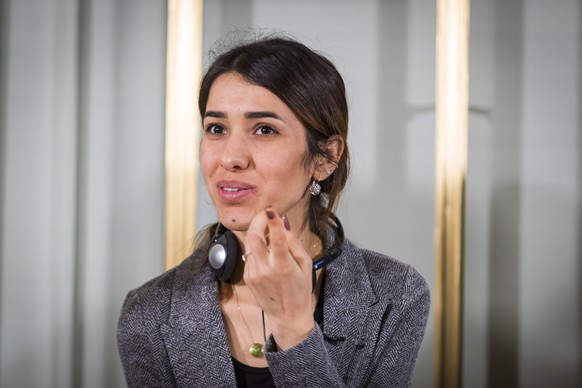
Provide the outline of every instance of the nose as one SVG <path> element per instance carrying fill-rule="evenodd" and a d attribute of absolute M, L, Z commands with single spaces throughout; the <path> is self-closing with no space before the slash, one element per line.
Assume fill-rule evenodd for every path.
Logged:
<path fill-rule="evenodd" d="M 232 171 L 245 169 L 249 166 L 250 160 L 250 154 L 249 145 L 242 133 L 233 133 L 228 137 L 224 143 L 224 147 L 222 151 L 220 165 L 227 170 Z"/>

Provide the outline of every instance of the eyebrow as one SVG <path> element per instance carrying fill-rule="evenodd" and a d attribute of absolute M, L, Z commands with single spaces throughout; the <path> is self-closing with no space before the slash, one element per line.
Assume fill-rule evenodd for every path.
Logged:
<path fill-rule="evenodd" d="M 274 112 L 268 111 L 257 111 L 255 112 L 249 112 L 245 113 L 245 118 L 251 119 L 262 118 L 271 118 L 276 119 L 282 121 L 284 121 L 281 117 Z"/>
<path fill-rule="evenodd" d="M 245 113 L 244 117 L 248 119 L 267 118 L 272 118 L 280 121 L 284 121 L 277 113 L 270 111 L 255 111 L 253 112 L 249 112 Z M 228 118 L 228 115 L 225 113 L 217 111 L 207 111 L 203 117 L 222 118 Z"/>
<path fill-rule="evenodd" d="M 227 115 L 224 113 L 216 111 L 206 111 L 204 117 L 221 118 L 227 118 Z"/>

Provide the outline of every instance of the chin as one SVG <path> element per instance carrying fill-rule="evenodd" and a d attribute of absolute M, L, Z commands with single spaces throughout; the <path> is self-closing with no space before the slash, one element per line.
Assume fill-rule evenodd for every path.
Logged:
<path fill-rule="evenodd" d="M 218 213 L 219 217 L 220 223 L 230 230 L 235 231 L 246 231 L 248 228 L 255 214 L 251 212 L 229 211 L 223 211 Z"/>

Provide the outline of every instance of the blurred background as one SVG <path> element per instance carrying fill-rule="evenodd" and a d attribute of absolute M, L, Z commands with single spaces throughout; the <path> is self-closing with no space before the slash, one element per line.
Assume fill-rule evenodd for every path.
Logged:
<path fill-rule="evenodd" d="M 0 0 L 0 387 L 125 387 L 115 343 L 117 318 L 126 292 L 164 271 L 164 152 L 167 3 L 163 0 Z M 469 146 L 466 190 L 463 387 L 582 387 L 582 4 L 577 0 L 472 0 L 471 5 Z M 418 268 L 434 291 L 434 175 L 435 36 L 436 2 L 432 0 L 208 0 L 204 2 L 203 53 L 234 29 L 278 29 L 330 56 L 345 78 L 351 112 L 349 140 L 353 159 L 352 175 L 338 212 L 349 238 L 362 246 L 388 254 Z M 431 316 L 416 368 L 412 387 L 432 387 L 434 377 L 434 322 Z M 196 222 L 198 228 L 216 219 L 200 180 Z"/>

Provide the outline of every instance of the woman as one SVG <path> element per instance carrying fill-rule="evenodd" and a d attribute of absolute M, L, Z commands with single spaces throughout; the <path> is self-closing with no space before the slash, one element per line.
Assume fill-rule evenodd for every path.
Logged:
<path fill-rule="evenodd" d="M 268 38 L 235 47 L 218 56 L 202 79 L 198 105 L 204 126 L 199 155 L 205 182 L 220 222 L 201 232 L 194 253 L 182 264 L 128 294 L 119 320 L 118 343 L 121 358 L 129 387 L 203 387 L 397 387 L 408 386 L 423 335 L 429 308 L 429 293 L 425 281 L 413 268 L 383 255 L 359 248 L 343 238 L 341 225 L 332 211 L 347 180 L 349 165 L 347 140 L 348 114 L 344 83 L 332 62 L 303 45 L 287 38 Z"/>

